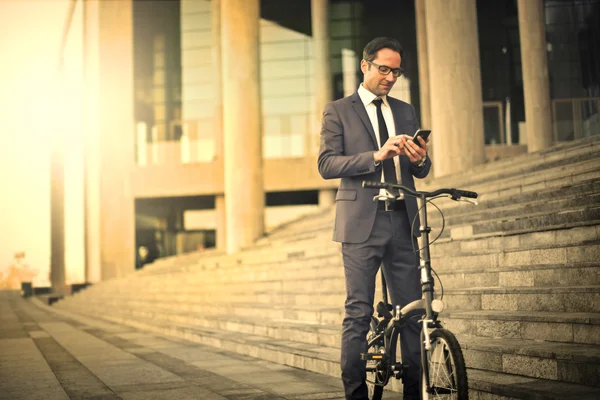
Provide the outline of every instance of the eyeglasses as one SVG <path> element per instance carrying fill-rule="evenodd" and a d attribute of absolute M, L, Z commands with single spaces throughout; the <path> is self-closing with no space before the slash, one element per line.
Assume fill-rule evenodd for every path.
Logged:
<path fill-rule="evenodd" d="M 392 72 L 394 77 L 398 77 L 402 75 L 404 71 L 401 68 L 393 69 L 387 66 L 385 66 L 379 65 L 371 61 L 365 60 L 368 63 L 373 65 L 378 68 L 378 71 L 383 75 L 387 75 L 391 72 Z"/>

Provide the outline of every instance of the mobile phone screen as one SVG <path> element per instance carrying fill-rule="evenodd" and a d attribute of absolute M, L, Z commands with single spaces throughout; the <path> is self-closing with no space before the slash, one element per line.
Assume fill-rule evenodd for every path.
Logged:
<path fill-rule="evenodd" d="M 427 141 L 427 139 L 429 136 L 431 132 L 431 130 L 426 130 L 420 129 L 416 131 L 413 137 L 413 142 L 420 147 L 421 145 L 417 138 L 419 136 L 425 141 Z"/>

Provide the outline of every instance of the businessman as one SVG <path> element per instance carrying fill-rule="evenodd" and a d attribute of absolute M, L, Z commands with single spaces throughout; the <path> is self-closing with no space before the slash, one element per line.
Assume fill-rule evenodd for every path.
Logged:
<path fill-rule="evenodd" d="M 336 212 L 333 241 L 341 242 L 346 285 L 345 315 L 342 328 L 341 359 L 342 379 L 347 399 L 367 399 L 366 365 L 359 355 L 367 350 L 366 336 L 373 309 L 376 275 L 381 264 L 389 288 L 392 304 L 402 306 L 421 298 L 421 291 L 417 257 L 413 250 L 419 231 L 416 200 L 408 196 L 403 200 L 372 200 L 379 194 L 386 195 L 384 190 L 362 188 L 362 180 L 399 183 L 414 189 L 414 178 L 426 178 L 432 164 L 427 155 L 427 142 L 418 137 L 419 144 L 413 142 L 412 136 L 418 127 L 415 111 L 411 105 L 387 95 L 402 72 L 401 66 L 403 51 L 398 41 L 392 38 L 378 37 L 365 46 L 360 66 L 365 78 L 355 94 L 328 104 L 323 113 L 318 170 L 324 179 L 342 178 L 336 197 Z M 408 327 L 401 334 L 402 361 L 410 366 L 404 381 L 404 399 L 419 399 L 419 379 L 420 351 L 418 326 Z"/>

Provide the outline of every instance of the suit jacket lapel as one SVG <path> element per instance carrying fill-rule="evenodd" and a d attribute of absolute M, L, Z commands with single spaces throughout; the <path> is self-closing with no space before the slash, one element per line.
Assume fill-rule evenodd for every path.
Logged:
<path fill-rule="evenodd" d="M 356 91 L 352 96 L 352 105 L 355 111 L 358 115 L 365 126 L 367 130 L 370 135 L 375 147 L 375 150 L 379 148 L 377 144 L 377 139 L 375 135 L 374 129 L 371 123 L 365 108 L 360 97 Z"/>

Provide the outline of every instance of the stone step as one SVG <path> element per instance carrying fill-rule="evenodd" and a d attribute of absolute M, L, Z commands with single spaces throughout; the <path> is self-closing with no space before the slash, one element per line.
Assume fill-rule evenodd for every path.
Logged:
<path fill-rule="evenodd" d="M 571 185 L 557 187 L 520 194 L 516 196 L 510 196 L 499 198 L 484 200 L 480 201 L 476 208 L 454 206 L 455 203 L 447 203 L 453 207 L 445 207 L 444 212 L 445 216 L 450 217 L 457 215 L 462 215 L 474 212 L 483 212 L 486 210 L 492 210 L 539 202 L 573 198 L 580 198 L 600 193 L 600 180 L 596 179 L 592 179 Z M 432 212 L 429 217 L 434 217 L 438 212 Z"/>
<path fill-rule="evenodd" d="M 507 159 L 475 166 L 471 170 L 462 172 L 458 174 L 446 176 L 427 182 L 427 186 L 436 186 L 437 181 L 446 182 L 453 185 L 460 184 L 475 184 L 481 182 L 488 182 L 491 180 L 497 180 L 507 176 L 519 176 L 523 174 L 549 169 L 549 168 L 567 164 L 585 157 L 589 157 L 593 158 L 595 153 L 600 152 L 600 145 L 597 137 L 587 142 L 582 142 L 571 145 L 574 147 L 563 147 L 557 146 L 550 149 L 546 152 L 541 152 L 525 154 Z"/>
<path fill-rule="evenodd" d="M 500 311 L 462 311 L 458 310 L 443 312 L 441 318 L 445 327 L 457 334 L 463 334 L 471 336 L 496 338 L 534 340 L 543 341 L 600 345 L 600 312 L 589 313 L 577 312 L 570 313 L 558 312 Z"/>
<path fill-rule="evenodd" d="M 571 170 L 564 170 L 557 180 L 549 180 L 547 176 L 540 184 L 539 179 L 533 179 L 535 186 L 518 186 L 507 189 L 499 188 L 495 183 L 493 184 L 494 192 L 485 192 L 480 199 L 480 205 L 484 205 L 488 202 L 510 202 L 507 204 L 521 204 L 523 195 L 542 201 L 557 197 L 555 192 L 560 189 L 561 195 L 570 198 L 575 197 L 577 193 L 584 195 L 577 186 L 581 181 L 588 185 L 594 181 L 594 193 L 598 193 L 597 183 L 600 179 L 600 162 L 594 162 L 591 176 L 587 173 L 581 176 L 573 175 Z M 313 238 L 318 234 L 330 234 L 333 227 L 334 213 L 332 212 L 330 218 L 325 218 L 313 221 L 309 224 L 296 228 L 294 224 L 290 224 L 287 228 L 268 237 L 268 243 L 276 243 L 280 241 L 288 242 L 303 237 Z M 454 215 L 467 215 L 473 212 L 487 209 L 480 207 L 474 208 L 461 203 L 446 201 L 441 208 L 445 214 Z M 437 211 L 433 209 L 430 215 L 434 222 L 439 218 Z M 544 198 L 536 195 L 540 192 L 544 192 L 548 197 Z M 571 189 L 573 194 L 568 194 Z M 477 191 L 476 188 L 468 188 Z"/>
<path fill-rule="evenodd" d="M 217 255 L 210 257 L 203 257 L 202 254 L 195 254 L 195 257 L 189 257 L 185 262 L 179 263 L 169 263 L 150 265 L 144 267 L 144 269 L 133 272 L 136 276 L 160 274 L 167 272 L 171 273 L 175 271 L 185 271 L 191 269 L 203 269 L 208 270 L 220 268 L 228 268 L 243 265 L 256 265 L 275 264 L 297 259 L 301 258 L 306 259 L 318 259 L 321 257 L 330 257 L 335 253 L 339 254 L 341 245 L 331 241 L 317 241 L 308 246 L 305 242 L 292 244 L 288 244 L 275 248 L 271 247 L 263 248 L 254 252 L 250 251 L 237 253 L 230 255 Z M 176 256 L 171 258 L 176 261 Z"/>
<path fill-rule="evenodd" d="M 475 236 L 505 233 L 516 233 L 534 231 L 541 231 L 553 229 L 560 229 L 563 227 L 573 227 L 589 225 L 600 225 L 600 205 L 594 206 L 581 207 L 562 210 L 547 210 L 527 215 L 517 214 L 497 219 L 484 220 L 460 226 L 453 226 L 444 233 L 455 239 Z"/>
<path fill-rule="evenodd" d="M 489 179 L 478 182 L 470 182 L 467 173 L 462 181 L 453 182 L 446 179 L 431 182 L 426 185 L 420 185 L 421 181 L 417 181 L 417 189 L 424 191 L 433 191 L 440 187 L 465 189 L 477 192 L 480 196 L 479 201 L 485 201 L 547 190 L 553 188 L 560 188 L 566 186 L 572 186 L 578 183 L 596 179 L 600 173 L 600 163 L 598 159 L 599 154 L 590 155 L 584 160 L 578 160 L 572 163 L 566 162 L 545 169 L 534 171 L 518 170 L 516 175 L 506 174 L 505 170 L 499 170 L 497 178 Z"/>
<path fill-rule="evenodd" d="M 540 247 L 529 250 L 512 249 L 501 253 L 486 248 L 474 253 L 464 253 L 460 256 L 444 247 L 442 252 L 434 248 L 432 255 L 432 266 L 442 278 L 447 288 L 458 288 L 465 285 L 474 286 L 496 286 L 500 285 L 521 286 L 543 286 L 543 284 L 561 286 L 575 286 L 582 283 L 593 284 L 598 280 L 598 272 L 596 260 L 600 259 L 600 246 L 592 242 L 571 246 L 564 246 L 552 248 Z M 139 274 L 133 279 L 114 280 L 103 283 L 102 288 L 122 287 L 125 292 L 134 289 L 141 291 L 167 291 L 169 287 L 181 292 L 181 288 L 189 287 L 198 290 L 210 286 L 221 290 L 222 285 L 226 285 L 229 291 L 238 285 L 246 291 L 250 290 L 261 289 L 261 282 L 279 282 L 276 290 L 296 283 L 316 286 L 311 280 L 323 281 L 317 286 L 329 290 L 330 287 L 343 287 L 342 283 L 329 284 L 331 279 L 341 279 L 343 275 L 341 256 L 337 250 L 332 250 L 329 256 L 317 257 L 266 264 L 240 264 L 207 268 L 203 266 L 167 271 L 162 274 Z M 596 229 L 588 232 L 576 231 L 561 236 L 567 240 L 589 238 L 595 239 L 597 235 Z M 496 243 L 508 247 L 503 240 Z M 87 290 L 96 290 L 97 286 Z M 594 236 L 584 236 L 590 233 Z"/>
<path fill-rule="evenodd" d="M 468 373 L 469 386 L 471 390 L 475 390 L 480 393 L 486 393 L 480 397 L 470 395 L 470 398 L 477 399 L 492 399 L 497 400 L 506 398 L 515 399 L 540 400 L 540 399 L 555 400 L 574 399 L 583 400 L 597 400 L 600 396 L 600 389 L 587 386 L 527 377 L 516 375 L 492 372 L 469 368 Z"/>
<path fill-rule="evenodd" d="M 535 175 L 525 174 L 521 180 L 510 179 L 504 182 L 496 181 L 491 181 L 485 186 L 473 186 L 463 187 L 463 189 L 475 191 L 479 193 L 478 203 L 483 204 L 494 201 L 512 201 L 519 204 L 524 197 L 539 193 L 546 193 L 544 197 L 550 199 L 569 194 L 569 189 L 575 187 L 581 183 L 586 183 L 600 179 L 600 162 L 594 160 L 585 162 L 579 168 L 581 169 L 580 173 L 575 174 L 573 171 L 568 169 L 570 165 L 563 166 L 558 171 L 551 171 L 553 175 Z M 464 204 L 457 202 L 446 202 L 443 209 L 451 213 L 453 209 L 460 208 L 465 209 Z M 576 188 L 572 190 L 576 193 Z"/>
<path fill-rule="evenodd" d="M 466 238 L 453 240 L 448 238 L 441 238 L 432 245 L 432 254 L 442 254 L 446 257 L 450 255 L 454 256 L 464 254 L 484 254 L 492 252 L 521 251 L 542 249 L 573 246 L 600 243 L 600 225 L 584 225 L 577 227 L 550 230 L 498 236 L 486 236 Z"/>
<path fill-rule="evenodd" d="M 576 263 L 568 265 L 562 264 L 531 266 L 525 266 L 501 268 L 493 270 L 447 270 L 438 273 L 444 287 L 456 289 L 468 287 L 491 287 L 495 286 L 502 287 L 508 286 L 513 287 L 567 286 L 590 285 L 600 285 L 600 263 Z"/>
<path fill-rule="evenodd" d="M 600 385 L 600 346 L 594 345 L 573 344 L 514 339 L 491 339 L 457 335 L 457 338 L 461 344 L 466 363 L 469 367 L 484 370 L 564 382 L 583 384 L 596 387 Z"/>
<path fill-rule="evenodd" d="M 600 309 L 600 286 L 583 286 L 567 287 L 503 287 L 479 288 L 448 290 L 444 298 L 449 310 L 453 309 L 474 310 L 519 311 L 527 311 L 536 312 L 540 311 L 557 312 L 595 312 Z"/>
<path fill-rule="evenodd" d="M 600 346 L 536 342 L 529 340 L 476 338 L 467 336 L 457 335 L 469 367 L 488 371 L 522 375 L 522 376 L 594 386 L 600 386 Z M 186 339 L 196 338 L 201 340 L 203 344 L 224 348 L 226 342 L 233 341 L 238 352 L 262 358 L 276 356 L 261 349 L 280 352 L 275 359 L 266 358 L 272 361 L 329 374 L 339 374 L 337 363 L 339 356 L 339 348 L 277 339 L 259 335 L 253 335 L 172 323 L 162 323 L 152 320 L 136 319 L 124 307 L 109 313 L 98 314 L 99 318 L 104 318 L 128 325 L 151 330 L 160 329 L 161 333 L 181 335 Z M 89 310 L 81 310 L 89 316 Z"/>
<path fill-rule="evenodd" d="M 572 210 L 576 210 L 584 208 L 594 208 L 600 206 L 600 190 L 595 193 L 586 193 L 582 195 L 572 196 L 556 199 L 540 199 L 528 202 L 522 202 L 511 205 L 504 205 L 500 207 L 481 209 L 478 207 L 472 207 L 464 206 L 465 212 L 460 214 L 450 215 L 444 214 L 445 223 L 449 226 L 471 224 L 480 224 L 488 221 L 492 222 L 520 216 L 532 215 L 536 215 L 542 212 L 552 212 Z M 436 223 L 441 219 L 441 215 L 437 212 L 429 213 L 432 218 L 428 217 L 430 223 Z"/>
<path fill-rule="evenodd" d="M 334 324 L 341 324 L 343 317 L 343 304 L 332 307 L 328 307 L 320 305 L 284 306 L 277 304 L 253 303 L 209 302 L 200 302 L 187 300 L 183 302 L 165 301 L 150 297 L 139 296 L 139 298 L 125 297 L 115 294 L 99 294 L 92 296 L 84 297 L 74 296 L 60 300 L 60 307 L 82 306 L 90 310 L 108 310 L 120 308 L 127 309 L 137 309 L 141 307 L 150 307 L 157 312 L 178 313 L 176 312 L 197 313 L 210 317 L 227 316 L 227 318 L 251 318 L 259 320 L 278 320 L 295 321 L 299 323 L 315 323 L 327 325 Z"/>
<path fill-rule="evenodd" d="M 438 290 L 437 295 L 442 298 L 448 310 L 480 310 L 503 311 L 594 312 L 600 309 L 600 286 L 567 286 L 563 287 L 495 287 L 452 289 Z M 234 315 L 243 315 L 248 306 L 264 308 L 273 307 L 275 312 L 280 308 L 297 311 L 304 309 L 328 310 L 338 308 L 343 305 L 346 297 L 344 289 L 316 294 L 312 293 L 298 292 L 230 293 L 197 293 L 191 292 L 179 294 L 145 293 L 96 293 L 95 297 L 104 301 L 119 301 L 128 306 L 134 307 L 149 301 L 161 307 L 177 310 L 184 306 L 187 311 L 205 312 L 211 307 L 226 307 L 235 309 Z M 305 321 L 324 322 L 319 319 L 301 319 Z M 299 313 L 295 315 L 304 318 L 307 314 Z M 276 318 L 295 319 L 292 317 L 282 316 Z"/>
<path fill-rule="evenodd" d="M 214 315 L 209 316 L 204 313 L 158 309 L 151 301 L 127 309 L 127 313 L 134 319 L 147 320 L 151 319 L 162 324 L 178 324 L 203 328 L 271 337 L 275 339 L 295 341 L 295 342 L 340 348 L 340 340 L 341 324 L 328 324 L 328 325 L 292 320 L 246 317 L 242 316 Z M 115 303 L 109 304 L 91 301 L 72 303 L 65 307 L 63 302 L 60 308 L 82 311 L 82 305 L 98 314 L 111 313 Z"/>
<path fill-rule="evenodd" d="M 183 256 L 180 263 L 175 261 L 178 257 L 172 257 L 147 266 L 141 271 L 135 273 L 154 273 L 166 269 L 179 268 L 187 266 L 195 266 L 200 263 L 204 265 L 228 265 L 246 263 L 257 260 L 263 262 L 287 260 L 296 256 L 306 256 L 308 250 L 315 248 L 314 243 L 309 245 L 305 242 L 319 241 L 319 245 L 317 245 L 315 250 L 325 253 L 332 251 L 331 246 L 340 246 L 337 244 L 330 242 L 331 229 L 324 229 L 320 237 L 315 236 L 315 233 L 311 233 L 308 240 L 295 243 L 286 243 L 281 246 L 281 242 L 277 247 L 270 246 L 266 246 L 261 251 L 240 253 L 234 255 L 226 256 L 221 253 L 209 253 L 207 258 L 203 253 L 199 253 Z M 466 234 L 472 228 L 463 228 L 461 232 L 457 227 L 454 232 L 457 239 Z M 480 233 L 479 237 L 495 236 L 497 232 Z M 555 221 L 563 222 L 569 218 L 565 216 L 553 217 Z M 568 223 L 557 227 L 559 228 L 572 228 Z M 533 229 L 526 229 L 523 233 L 531 232 Z M 553 226 L 547 226 L 546 229 L 551 229 Z M 470 243 L 476 238 L 471 238 Z M 271 253 L 265 256 L 265 252 Z M 517 223 L 523 225 L 525 222 Z M 434 237 L 436 232 L 434 226 Z M 570 216 L 577 215 L 575 213 Z M 512 232 L 516 234 L 520 232 Z"/>
<path fill-rule="evenodd" d="M 98 286 L 87 292 L 105 290 L 109 293 L 114 292 L 160 295 L 185 297 L 189 295 L 194 296 L 201 292 L 204 297 L 216 295 L 225 296 L 232 294 L 262 295 L 270 293 L 299 292 L 315 295 L 344 290 L 345 284 L 341 262 L 335 257 L 336 264 L 300 264 L 276 269 L 269 265 L 245 270 L 241 268 L 231 271 L 203 271 L 156 276 L 146 276 L 136 280 L 115 282 L 111 285 Z M 494 266 L 439 268 L 436 262 L 432 264 L 445 289 L 455 289 L 478 287 L 542 287 L 546 286 L 563 287 L 571 287 L 595 285 L 600 283 L 600 268 L 597 261 L 586 262 L 525 264 L 518 264 L 506 266 Z M 437 291 L 441 287 L 436 277 Z"/>
<path fill-rule="evenodd" d="M 522 161 L 526 161 L 526 165 L 519 165 L 518 159 L 504 163 L 494 163 L 484 166 L 492 168 L 494 176 L 487 176 L 483 179 L 479 179 L 480 184 L 469 189 L 481 191 L 485 198 L 489 200 L 508 195 L 521 195 L 543 191 L 543 188 L 551 188 L 557 185 L 575 184 L 582 179 L 597 180 L 600 167 L 600 162 L 597 161 L 600 156 L 598 143 L 594 143 L 593 146 L 587 145 L 578 146 L 576 150 L 566 151 L 563 158 L 547 160 L 546 164 L 535 159 L 535 155 L 527 155 Z M 477 171 L 472 171 L 475 173 L 462 174 L 456 182 L 449 177 L 429 182 L 421 189 L 428 190 L 442 186 L 463 186 L 468 183 L 465 179 L 477 175 Z M 318 213 L 314 217 L 303 217 L 301 223 L 306 227 L 317 227 L 321 218 L 326 222 L 333 218 L 333 210 Z M 278 238 L 283 238 L 294 229 L 294 222 L 288 223 L 272 232 L 262 242 L 269 242 Z M 516 169 L 518 176 L 518 180 L 507 172 L 507 167 Z"/>
<path fill-rule="evenodd" d="M 471 253 L 462 253 L 462 255 L 453 255 L 449 257 L 438 251 L 432 252 L 431 258 L 432 266 L 437 272 L 452 270 L 470 270 L 503 268 L 508 267 L 554 265 L 560 264 L 571 265 L 578 263 L 595 262 L 600 259 L 600 244 L 594 242 L 553 247 L 542 246 L 529 249 L 517 248 L 501 252 L 494 249 L 487 249 Z"/>
<path fill-rule="evenodd" d="M 449 311 L 442 312 L 440 319 L 448 329 L 457 334 L 480 337 L 514 339 L 539 340 L 543 341 L 600 345 L 600 313 L 519 312 L 511 311 Z M 292 320 L 261 318 L 234 317 L 227 315 L 210 315 L 194 312 L 183 312 L 169 308 L 163 309 L 155 301 L 140 302 L 127 310 L 135 318 L 150 318 L 160 322 L 186 325 L 237 332 L 247 334 L 268 336 L 276 339 L 289 340 L 310 344 L 340 347 L 340 324 L 322 324 Z M 97 313 L 110 312 L 110 306 L 99 299 L 84 304 Z M 85 303 L 79 302 L 78 307 Z"/>
<path fill-rule="evenodd" d="M 600 259 L 600 245 L 596 244 L 600 235 L 600 226 L 586 226 L 568 229 L 508 236 L 467 239 L 456 241 L 441 241 L 433 245 L 431 254 L 433 267 L 439 271 L 448 269 L 459 270 L 553 264 L 570 264 L 582 262 L 591 262 Z M 292 270 L 298 267 L 309 269 L 313 267 L 324 268 L 338 268 L 342 265 L 339 244 L 330 242 L 324 245 L 321 255 L 307 256 L 300 252 L 294 253 L 285 248 L 271 249 L 278 260 L 224 263 L 212 260 L 200 261 L 193 265 L 183 266 L 179 268 L 166 269 L 160 273 L 174 274 L 178 272 L 188 274 L 203 272 L 207 275 L 223 274 L 232 276 L 252 271 L 259 271 L 264 274 L 272 273 L 276 274 L 283 270 Z M 159 271 L 138 271 L 135 276 L 141 278 L 159 273 Z"/>
<path fill-rule="evenodd" d="M 230 293 L 259 294 L 267 292 L 303 292 L 317 295 L 337 290 L 344 291 L 345 283 L 343 269 L 340 265 L 331 267 L 323 265 L 303 268 L 298 267 L 277 271 L 269 271 L 265 269 L 260 272 L 255 271 L 230 275 L 226 274 L 186 274 L 163 277 L 159 280 L 139 280 L 123 284 L 121 290 L 151 293 L 164 296 L 173 295 L 183 297 L 201 292 L 206 296 L 217 294 L 226 295 Z M 476 287 L 500 287 L 505 286 L 520 287 L 600 285 L 600 264 L 592 262 L 591 263 L 557 264 L 533 266 L 521 266 L 490 269 L 443 270 L 438 272 L 436 284 L 439 291 L 439 278 L 445 289 L 456 289 Z"/>

